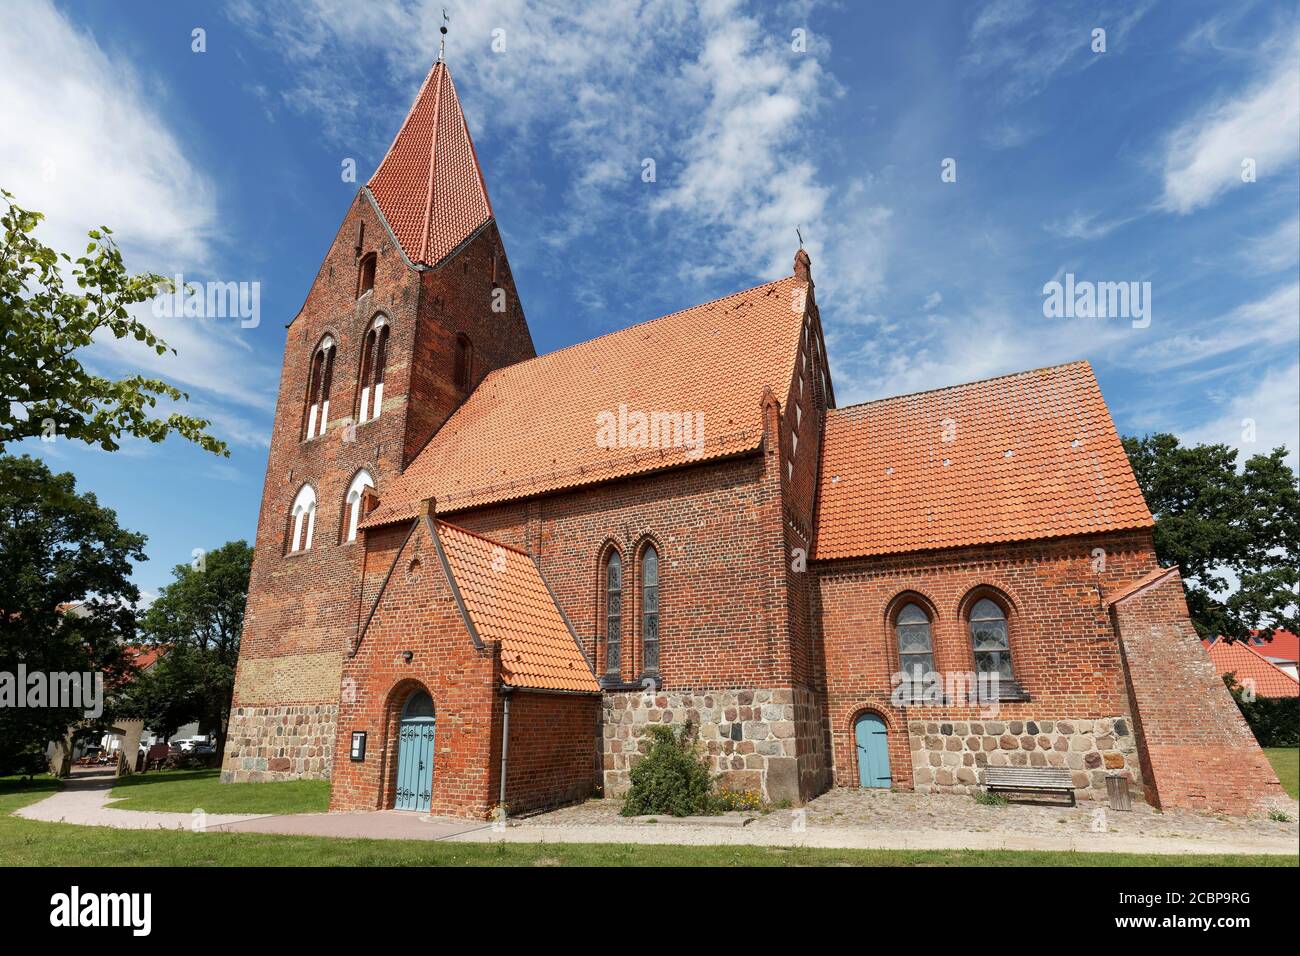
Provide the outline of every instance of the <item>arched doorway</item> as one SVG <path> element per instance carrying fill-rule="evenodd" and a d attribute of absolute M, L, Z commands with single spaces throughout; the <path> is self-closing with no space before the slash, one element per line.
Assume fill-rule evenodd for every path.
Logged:
<path fill-rule="evenodd" d="M 855 724 L 855 735 L 860 784 L 863 788 L 891 788 L 892 782 L 889 762 L 887 726 L 879 715 L 868 712 L 860 715 Z"/>
<path fill-rule="evenodd" d="M 400 720 L 395 809 L 423 812 L 428 812 L 431 805 L 431 793 L 434 764 L 435 713 L 433 701 L 428 693 L 418 689 L 406 700 Z"/>

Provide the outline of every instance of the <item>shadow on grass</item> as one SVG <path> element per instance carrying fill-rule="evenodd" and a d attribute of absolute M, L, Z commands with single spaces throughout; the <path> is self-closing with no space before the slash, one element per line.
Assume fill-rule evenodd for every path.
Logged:
<path fill-rule="evenodd" d="M 132 788 L 160 784 L 193 783 L 220 783 L 220 769 L 198 769 L 196 770 L 157 770 L 144 773 L 137 773 L 115 779 L 113 785 L 114 789 Z"/>

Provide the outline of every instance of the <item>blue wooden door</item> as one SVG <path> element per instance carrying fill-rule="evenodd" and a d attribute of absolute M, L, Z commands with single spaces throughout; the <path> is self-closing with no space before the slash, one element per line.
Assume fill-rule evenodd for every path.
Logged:
<path fill-rule="evenodd" d="M 412 695 L 405 705 L 400 723 L 395 808 L 401 810 L 428 812 L 431 805 L 431 794 L 434 765 L 435 715 L 432 701 L 427 693 L 420 691 Z"/>
<path fill-rule="evenodd" d="M 874 714 L 861 715 L 855 724 L 855 734 L 860 781 L 861 787 L 880 788 L 890 788 L 892 784 L 889 762 L 887 730 L 882 718 Z"/>

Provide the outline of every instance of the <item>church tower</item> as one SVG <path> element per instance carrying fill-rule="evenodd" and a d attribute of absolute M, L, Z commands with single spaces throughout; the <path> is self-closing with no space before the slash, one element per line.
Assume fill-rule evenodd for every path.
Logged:
<path fill-rule="evenodd" d="M 341 682 L 343 655 L 355 630 L 362 561 L 356 523 L 489 371 L 536 356 L 471 137 L 449 69 L 440 57 L 428 73 L 409 112 L 373 176 L 359 191 L 332 243 L 302 307 L 288 328 L 222 777 L 227 781 L 329 776 Z"/>

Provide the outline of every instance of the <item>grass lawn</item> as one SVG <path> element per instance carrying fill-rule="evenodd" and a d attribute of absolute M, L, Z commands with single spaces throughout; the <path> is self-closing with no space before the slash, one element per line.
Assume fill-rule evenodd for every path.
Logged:
<path fill-rule="evenodd" d="M 1291 797 L 1300 799 L 1300 748 L 1265 748 L 1265 752 L 1281 782 L 1284 789 Z"/>
<path fill-rule="evenodd" d="M 28 782 L 0 778 L 0 866 L 90 865 L 95 866 L 175 865 L 180 866 L 541 866 L 564 865 L 591 866 L 805 866 L 828 865 L 877 866 L 1292 866 L 1293 856 L 1172 856 L 1000 851 L 896 851 L 747 847 L 694 847 L 585 844 L 456 844 L 444 842 L 367 840 L 232 833 L 196 834 L 184 831 L 132 831 L 23 820 L 10 813 L 57 790 L 57 783 L 49 778 Z M 278 784 L 258 785 L 273 790 L 289 784 Z"/>
<path fill-rule="evenodd" d="M 113 809 L 141 811 L 164 811 L 188 813 L 200 808 L 208 813 L 284 814 L 327 811 L 331 784 L 321 780 L 298 780 L 267 783 L 221 783 L 219 769 L 189 771 L 181 770 L 155 771 L 122 778 L 111 791 L 111 796 L 125 798 L 110 804 Z"/>

